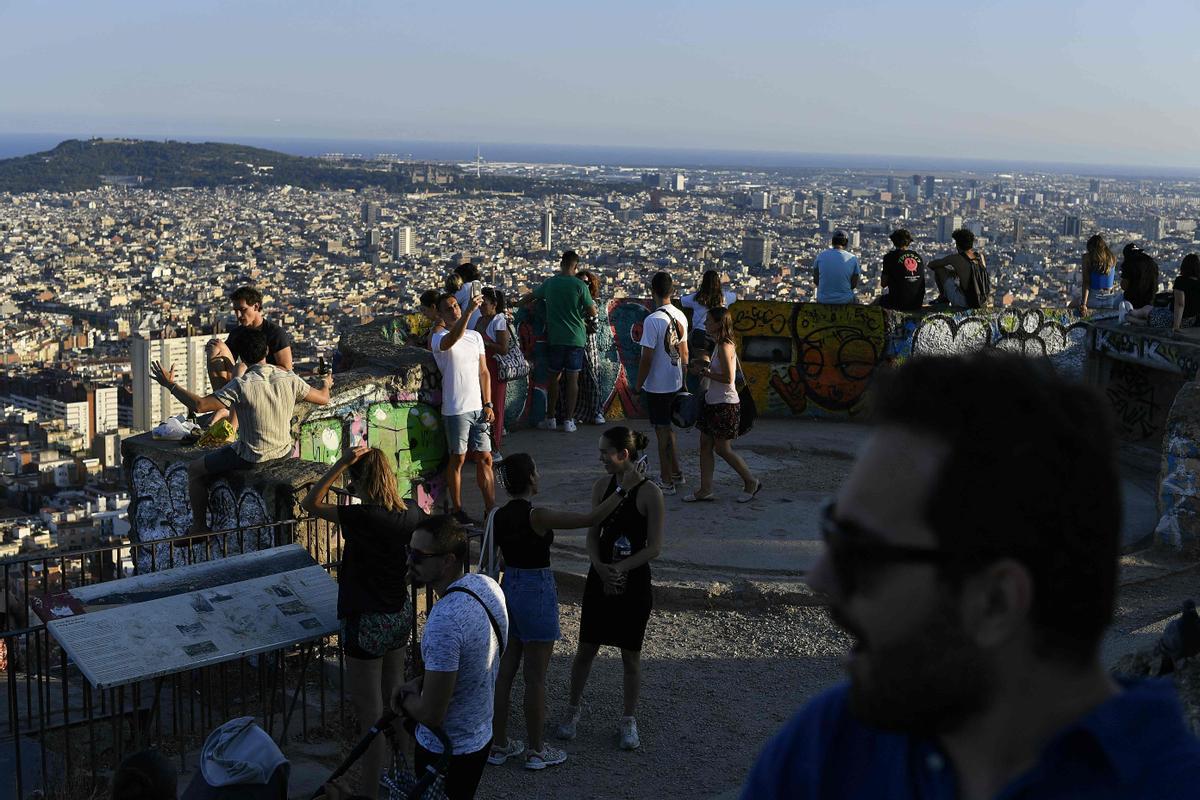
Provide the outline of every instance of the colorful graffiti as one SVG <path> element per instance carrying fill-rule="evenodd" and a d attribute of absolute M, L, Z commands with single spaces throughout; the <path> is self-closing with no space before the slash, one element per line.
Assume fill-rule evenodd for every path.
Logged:
<path fill-rule="evenodd" d="M 426 478 L 437 475 L 445 461 L 447 451 L 440 413 L 437 408 L 418 402 L 383 402 L 372 404 L 367 411 L 367 441 L 385 454 L 397 478 L 398 487 L 403 497 L 415 497 L 422 506 L 426 506 L 431 498 Z"/>
<path fill-rule="evenodd" d="M 342 419 L 321 419 L 302 424 L 299 440 L 299 459 L 327 464 L 332 464 L 340 457 L 342 450 Z"/>

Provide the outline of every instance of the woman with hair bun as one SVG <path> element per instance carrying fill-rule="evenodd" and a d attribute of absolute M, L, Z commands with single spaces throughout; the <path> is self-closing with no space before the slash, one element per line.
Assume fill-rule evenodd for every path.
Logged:
<path fill-rule="evenodd" d="M 493 532 L 505 564 L 502 585 L 509 617 L 509 644 L 502 657 L 496 684 L 492 747 L 488 763 L 502 764 L 509 758 L 524 755 L 524 767 L 537 771 L 566 761 L 566 753 L 543 742 L 546 675 L 554 643 L 560 638 L 557 594 L 554 576 L 550 568 L 550 551 L 555 529 L 584 528 L 598 523 L 619 507 L 620 495 L 616 494 L 584 514 L 533 506 L 532 499 L 539 491 L 540 476 L 532 457 L 524 452 L 507 456 L 500 467 L 503 484 L 512 499 L 494 513 Z M 524 664 L 524 711 L 529 747 L 507 735 L 509 703 L 513 680 Z M 635 473 L 626 477 L 625 490 L 631 489 L 642 479 Z"/>
<path fill-rule="evenodd" d="M 619 722 L 619 742 L 621 749 L 634 750 L 640 745 L 635 718 L 640 686 L 640 657 L 647 623 L 653 606 L 650 562 L 660 554 L 663 541 L 664 505 L 660 488 L 643 477 L 646 462 L 642 454 L 649 442 L 646 436 L 623 425 L 607 429 L 599 441 L 600 459 L 608 477 L 598 479 L 593 486 L 592 506 L 599 506 L 615 494 L 622 496 L 615 510 L 588 530 L 587 545 L 590 564 L 584 591 L 579 644 L 572 665 L 567 716 L 555 731 L 561 739 L 575 739 L 580 718 L 583 693 L 594 658 L 602 645 L 620 647 L 623 664 L 624 713 Z"/>

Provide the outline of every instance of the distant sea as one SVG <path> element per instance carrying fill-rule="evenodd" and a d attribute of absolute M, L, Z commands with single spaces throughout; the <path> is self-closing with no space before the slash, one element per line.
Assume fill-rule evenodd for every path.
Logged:
<path fill-rule="evenodd" d="M 679 168 L 733 168 L 803 170 L 858 170 L 908 172 L 1051 173 L 1106 177 L 1200 177 L 1200 169 L 1063 163 L 994 159 L 972 159 L 917 156 L 824 154 L 761 151 L 585 145 L 376 140 L 185 136 L 173 135 L 173 140 L 198 142 L 209 141 L 243 144 L 301 156 L 315 156 L 332 152 L 370 156 L 387 153 L 425 161 L 462 162 L 474 161 L 477 147 L 485 161 L 530 163 Z M 0 134 L 0 158 L 9 158 L 49 150 L 63 140 L 97 136 L 124 136 L 154 140 L 163 137 L 108 133 Z"/>

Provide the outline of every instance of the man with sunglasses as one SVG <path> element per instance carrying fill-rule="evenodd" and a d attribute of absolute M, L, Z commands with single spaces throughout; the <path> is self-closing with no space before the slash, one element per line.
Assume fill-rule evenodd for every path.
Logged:
<path fill-rule="evenodd" d="M 829 599 L 831 616 L 854 640 L 844 662 L 849 679 L 815 698 L 767 744 L 747 779 L 743 798 L 1192 798 L 1200 781 L 1200 745 L 1186 727 L 1171 683 L 1118 681 L 1099 662 L 1099 641 L 1113 618 L 1121 514 L 1113 432 L 1102 396 L 1054 374 L 1045 363 L 1022 357 L 995 353 L 959 358 L 915 359 L 880 381 L 872 401 L 875 429 L 822 522 L 826 548 L 807 580 Z"/>
<path fill-rule="evenodd" d="M 429 613 L 422 636 L 420 651 L 425 663 L 425 674 L 395 689 L 391 702 L 393 710 L 418 722 L 415 753 L 416 772 L 421 775 L 445 750 L 430 727 L 444 729 L 452 748 L 445 786 L 449 799 L 473 798 L 491 749 L 495 682 L 508 634 L 508 616 L 502 592 L 497 582 L 480 573 L 463 574 L 468 557 L 468 541 L 462 526 L 450 515 L 437 515 L 421 521 L 414 529 L 409 550 L 410 573 L 416 586 L 428 585 L 439 598 Z"/>

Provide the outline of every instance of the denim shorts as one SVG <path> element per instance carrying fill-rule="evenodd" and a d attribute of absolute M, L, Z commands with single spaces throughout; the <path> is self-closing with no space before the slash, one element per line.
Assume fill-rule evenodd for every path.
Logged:
<path fill-rule="evenodd" d="M 504 570 L 502 586 L 508 613 L 510 634 L 521 642 L 553 642 L 561 638 L 557 592 L 555 579 L 551 568 L 527 569 L 509 567 Z"/>
<path fill-rule="evenodd" d="M 227 444 L 203 456 L 205 472 L 209 474 L 225 473 L 230 471 L 253 468 L 255 464 L 242 458 L 232 444 Z"/>
<path fill-rule="evenodd" d="M 470 452 L 491 452 L 491 443 L 487 424 L 482 409 L 458 415 L 444 416 L 443 420 L 449 452 L 455 455 L 460 455 Z"/>
<path fill-rule="evenodd" d="M 551 373 L 570 372 L 578 373 L 582 371 L 584 360 L 584 347 L 564 345 L 547 345 L 548 369 Z"/>

